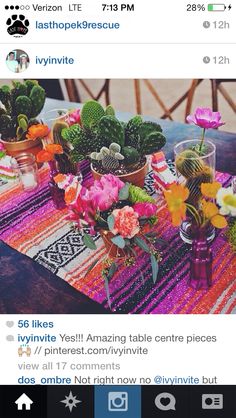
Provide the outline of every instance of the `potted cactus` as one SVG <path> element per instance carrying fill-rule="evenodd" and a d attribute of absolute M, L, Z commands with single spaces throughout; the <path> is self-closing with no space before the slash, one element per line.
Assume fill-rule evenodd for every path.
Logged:
<path fill-rule="evenodd" d="M 0 88 L 0 139 L 8 153 L 8 154 L 13 156 L 18 153 L 26 150 L 35 154 L 38 152 L 41 147 L 41 143 L 40 139 L 32 140 L 27 138 L 28 129 L 32 126 L 41 123 L 36 119 L 42 110 L 45 102 L 45 90 L 40 86 L 36 80 L 27 80 L 23 82 L 13 81 L 12 87 L 5 85 Z"/>
<path fill-rule="evenodd" d="M 85 103 L 81 109 L 80 118 L 80 123 L 74 124 L 68 128 L 62 130 L 62 137 L 73 145 L 73 150 L 71 153 L 71 157 L 74 162 L 78 162 L 89 157 L 91 161 L 91 169 L 95 179 L 99 179 L 106 174 L 111 173 L 122 179 L 122 181 L 129 182 L 143 188 L 145 176 L 148 170 L 147 156 L 160 150 L 165 144 L 166 140 L 163 134 L 160 125 L 154 122 L 143 121 L 142 117 L 138 115 L 129 120 L 128 123 L 121 122 L 116 118 L 114 109 L 110 104 L 105 110 L 102 105 L 92 100 Z"/>

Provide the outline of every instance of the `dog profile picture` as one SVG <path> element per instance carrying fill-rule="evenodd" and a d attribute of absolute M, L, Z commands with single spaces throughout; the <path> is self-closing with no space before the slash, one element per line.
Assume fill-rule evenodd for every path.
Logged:
<path fill-rule="evenodd" d="M 16 38 L 22 37 L 23 36 L 27 34 L 29 29 L 29 21 L 24 15 L 20 14 L 19 15 L 15 14 L 10 17 L 6 20 L 7 30 L 8 34 Z"/>
<path fill-rule="evenodd" d="M 15 73 L 19 73 L 23 72 L 27 70 L 30 64 L 30 60 L 28 55 L 25 51 L 18 49 L 14 49 L 16 50 L 11 50 L 8 54 L 6 58 L 6 64 L 9 70 Z"/>

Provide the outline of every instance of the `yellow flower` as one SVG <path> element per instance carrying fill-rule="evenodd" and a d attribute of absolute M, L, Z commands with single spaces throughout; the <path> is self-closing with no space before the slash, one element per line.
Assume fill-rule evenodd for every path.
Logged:
<path fill-rule="evenodd" d="M 218 191 L 221 187 L 221 183 L 217 182 L 212 182 L 214 183 L 202 183 L 201 186 L 201 192 L 205 197 L 212 198 L 212 199 L 216 198 L 217 193 Z"/>
<path fill-rule="evenodd" d="M 226 227 L 227 226 L 227 222 L 225 218 L 221 215 L 219 214 L 219 210 L 215 203 L 209 202 L 203 199 L 201 203 L 202 203 L 202 209 L 203 213 L 208 220 L 210 220 L 210 221 L 214 227 L 221 229 Z"/>
<path fill-rule="evenodd" d="M 181 186 L 183 185 L 174 184 L 166 191 L 164 191 L 165 198 L 168 206 L 168 208 L 172 216 L 172 223 L 174 226 L 178 226 L 182 223 L 180 222 L 185 219 L 186 215 L 186 211 L 187 207 L 185 202 L 189 196 L 189 190 L 185 187 Z"/>

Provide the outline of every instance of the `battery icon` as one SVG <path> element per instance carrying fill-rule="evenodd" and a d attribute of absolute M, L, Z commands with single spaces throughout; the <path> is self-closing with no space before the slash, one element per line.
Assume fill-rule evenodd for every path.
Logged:
<path fill-rule="evenodd" d="M 208 11 L 210 11 L 221 12 L 226 10 L 226 6 L 223 4 L 208 4 Z"/>

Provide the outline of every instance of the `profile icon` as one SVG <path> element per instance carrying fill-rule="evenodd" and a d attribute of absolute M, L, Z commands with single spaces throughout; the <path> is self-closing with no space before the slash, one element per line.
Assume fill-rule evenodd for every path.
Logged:
<path fill-rule="evenodd" d="M 6 64 L 9 70 L 15 73 L 19 73 L 23 72 L 27 70 L 30 64 L 29 56 L 28 55 L 25 51 L 18 49 L 9 52 L 6 58 Z"/>
<path fill-rule="evenodd" d="M 15 14 L 10 17 L 6 20 L 7 30 L 8 34 L 14 37 L 18 38 L 23 36 L 27 34 L 29 29 L 29 21 L 24 15 L 20 14 L 20 15 Z"/>

